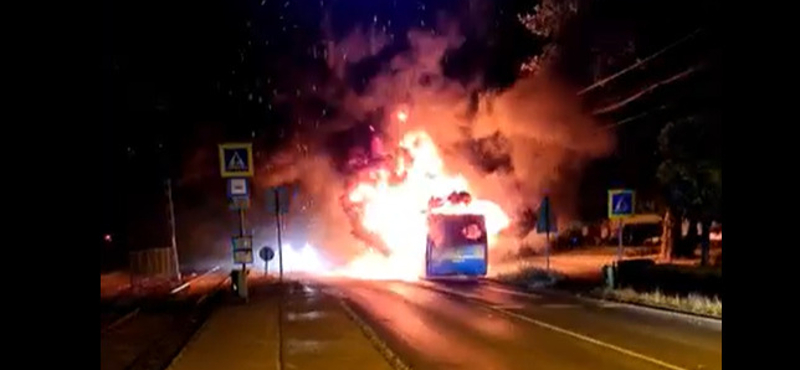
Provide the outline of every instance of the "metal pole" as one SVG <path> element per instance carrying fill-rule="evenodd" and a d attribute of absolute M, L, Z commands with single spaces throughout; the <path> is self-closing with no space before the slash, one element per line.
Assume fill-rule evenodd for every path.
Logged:
<path fill-rule="evenodd" d="M 181 278 L 178 257 L 176 237 L 176 224 L 175 219 L 174 206 L 172 194 L 171 179 L 168 178 L 166 181 L 166 190 L 168 201 L 169 220 L 171 236 L 171 248 L 174 262 L 172 268 L 174 268 L 174 275 L 179 281 Z"/>
<path fill-rule="evenodd" d="M 276 222 L 277 232 L 277 237 L 279 257 L 279 281 L 278 288 L 279 290 L 278 305 L 278 370 L 282 370 L 284 366 L 283 329 L 282 330 L 283 318 L 283 297 L 284 293 L 283 276 L 283 259 L 281 231 L 282 226 L 279 191 L 277 187 L 274 189 Z"/>
<path fill-rule="evenodd" d="M 243 238 L 244 238 L 245 234 L 245 211 L 242 207 L 239 211 L 239 236 Z M 242 266 L 242 273 L 245 274 L 246 272 L 246 265 L 243 261 Z"/>
<path fill-rule="evenodd" d="M 620 217 L 619 221 L 618 232 L 618 240 L 617 259 L 617 263 L 618 263 L 622 260 L 623 254 L 623 221 Z"/>
<path fill-rule="evenodd" d="M 550 225 L 549 221 L 550 217 L 550 213 L 549 200 L 545 209 L 545 221 L 544 223 L 546 227 L 546 248 L 545 252 L 546 256 L 546 270 L 549 274 L 550 268 Z"/>
<path fill-rule="evenodd" d="M 546 248 L 545 252 L 546 262 L 546 271 L 549 272 L 550 268 L 550 239 L 549 234 L 550 236 L 549 228 L 546 233 Z"/>
<path fill-rule="evenodd" d="M 279 256 L 279 280 L 282 285 L 283 279 L 283 264 L 282 235 L 282 219 L 280 209 L 280 205 L 279 192 L 277 186 L 274 191 L 275 199 L 275 208 L 277 231 L 277 237 Z"/>
<path fill-rule="evenodd" d="M 284 360 L 283 337 L 283 331 L 282 327 L 283 319 L 282 321 L 283 315 L 282 313 L 283 309 L 283 285 L 279 283 L 278 287 L 279 291 L 278 304 L 278 333 L 277 337 L 278 341 L 278 362 L 277 366 L 278 370 L 282 370 L 284 367 Z"/>

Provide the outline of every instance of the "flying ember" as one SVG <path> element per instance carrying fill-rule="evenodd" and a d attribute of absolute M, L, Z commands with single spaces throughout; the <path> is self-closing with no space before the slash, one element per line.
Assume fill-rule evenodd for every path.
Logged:
<path fill-rule="evenodd" d="M 460 174 L 451 175 L 447 173 L 436 146 L 430 136 L 425 131 L 410 131 L 403 136 L 395 155 L 384 156 L 361 166 L 354 182 L 342 200 L 344 208 L 354 225 L 354 233 L 370 248 L 352 262 L 340 273 L 347 276 L 370 279 L 396 279 L 413 280 L 421 275 L 424 267 L 426 240 L 428 232 L 428 216 L 432 213 L 453 215 L 466 214 L 476 214 L 485 216 L 490 248 L 495 236 L 509 225 L 510 221 L 505 212 L 494 202 L 473 197 L 466 179 Z"/>

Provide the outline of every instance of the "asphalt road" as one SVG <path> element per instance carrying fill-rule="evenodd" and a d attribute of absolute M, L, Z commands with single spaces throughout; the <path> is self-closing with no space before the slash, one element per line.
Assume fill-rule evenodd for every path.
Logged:
<path fill-rule="evenodd" d="M 195 277 L 189 284 L 176 287 L 163 287 L 147 295 L 128 300 L 118 309 L 116 314 L 105 317 L 101 311 L 100 356 L 101 370 L 152 370 L 164 368 L 208 314 L 212 306 L 211 298 L 226 280 L 227 276 L 217 271 Z"/>
<path fill-rule="evenodd" d="M 338 291 L 355 312 L 374 329 L 411 369 L 618 369 L 721 369 L 721 324 L 708 321 L 689 321 L 670 315 L 657 314 L 616 304 L 583 301 L 575 298 L 522 292 L 494 283 L 427 284 L 398 282 L 374 282 L 339 280 L 327 283 Z"/>

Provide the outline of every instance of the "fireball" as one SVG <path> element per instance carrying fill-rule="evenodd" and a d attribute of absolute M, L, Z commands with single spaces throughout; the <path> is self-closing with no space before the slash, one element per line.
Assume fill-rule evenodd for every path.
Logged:
<path fill-rule="evenodd" d="M 494 202 L 473 197 L 467 180 L 460 174 L 448 174 L 434 142 L 426 132 L 418 130 L 408 132 L 401 138 L 397 156 L 381 161 L 380 165 L 366 168 L 367 176 L 359 176 L 360 181 L 351 187 L 345 198 L 354 207 L 358 208 L 358 227 L 377 237 L 383 244 L 380 249 L 387 248 L 387 253 L 376 252 L 376 245 L 368 245 L 369 249 L 346 266 L 340 273 L 346 276 L 369 279 L 390 279 L 413 280 L 420 276 L 424 268 L 426 240 L 428 232 L 427 217 L 430 212 L 446 214 L 480 214 L 485 217 L 490 249 L 494 245 L 495 236 L 509 225 L 510 221 L 505 212 Z"/>

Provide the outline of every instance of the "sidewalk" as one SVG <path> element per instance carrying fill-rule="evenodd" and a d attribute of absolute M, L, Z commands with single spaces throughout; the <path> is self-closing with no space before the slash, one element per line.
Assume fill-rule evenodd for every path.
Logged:
<path fill-rule="evenodd" d="M 227 302 L 212 315 L 172 362 L 167 370 L 207 370 L 228 369 L 233 370 L 278 369 L 278 335 L 277 318 L 278 296 L 277 287 L 260 277 L 250 277 L 250 299 L 248 303 Z M 283 313 L 284 369 L 392 369 L 387 362 L 343 311 L 336 298 L 326 295 L 316 287 L 296 284 L 293 288 L 288 288 L 285 293 Z"/>

